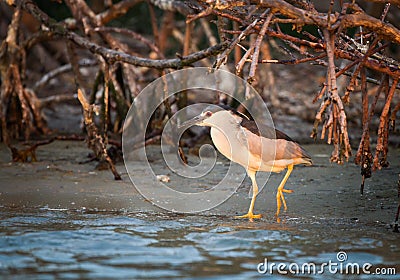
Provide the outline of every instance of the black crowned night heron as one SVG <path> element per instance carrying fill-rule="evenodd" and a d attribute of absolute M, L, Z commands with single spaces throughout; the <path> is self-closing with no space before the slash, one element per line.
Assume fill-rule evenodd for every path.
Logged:
<path fill-rule="evenodd" d="M 252 182 L 252 198 L 248 213 L 242 216 L 238 216 L 235 218 L 247 218 L 252 221 L 255 217 L 260 219 L 261 215 L 252 214 L 258 190 L 256 179 L 256 171 L 275 172 L 280 172 L 286 168 L 288 169 L 278 188 L 276 197 L 277 205 L 276 218 L 279 214 L 283 202 L 284 209 L 287 210 L 286 202 L 283 193 L 291 193 L 294 191 L 284 189 L 285 184 L 293 169 L 294 165 L 302 164 L 309 165 L 313 164 L 311 158 L 303 148 L 282 132 L 265 125 L 257 123 L 246 116 L 238 112 L 227 106 L 219 106 L 211 105 L 204 110 L 201 114 L 186 122 L 182 126 L 188 127 L 192 125 L 205 126 L 211 127 L 210 133 L 213 142 L 217 149 L 226 157 L 232 161 L 242 165 L 245 169 Z"/>

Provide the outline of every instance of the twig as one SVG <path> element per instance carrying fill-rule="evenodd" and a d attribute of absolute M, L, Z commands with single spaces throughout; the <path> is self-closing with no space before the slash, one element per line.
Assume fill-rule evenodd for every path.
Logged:
<path fill-rule="evenodd" d="M 306 62 L 315 61 L 323 58 L 326 57 L 326 53 L 323 53 L 323 54 L 316 56 L 307 57 L 303 58 L 286 60 L 268 59 L 263 59 L 258 61 L 258 63 L 264 63 L 277 64 L 290 65 L 294 65 L 301 64 Z"/>
<path fill-rule="evenodd" d="M 369 100 L 368 96 L 366 76 L 366 71 L 363 67 L 360 72 L 361 76 L 362 105 L 362 121 L 363 131 L 361 139 L 357 153 L 355 159 L 355 163 L 361 166 L 362 184 L 361 182 L 360 191 L 361 195 L 363 195 L 364 189 L 364 185 L 365 179 L 371 177 L 372 168 L 372 156 L 370 146 L 370 138 L 369 131 L 370 119 L 371 115 L 369 113 Z"/>
<path fill-rule="evenodd" d="M 88 147 L 93 150 L 97 158 L 108 163 L 108 165 L 114 175 L 114 180 L 120 180 L 122 179 L 115 167 L 114 163 L 112 161 L 107 152 L 106 144 L 103 138 L 99 133 L 97 128 L 93 120 L 93 115 L 95 111 L 94 105 L 89 104 L 84 94 L 81 89 L 78 89 L 78 98 L 81 104 L 83 109 L 85 126 L 86 126 L 88 139 L 87 138 Z"/>
<path fill-rule="evenodd" d="M 145 0 L 121 0 L 120 2 L 116 3 L 115 3 L 106 10 L 96 15 L 96 22 L 101 23 L 99 24 L 104 25 L 108 23 L 114 19 L 119 17 L 125 14 L 134 6 L 144 1 Z M 77 24 L 80 21 L 76 19 L 67 18 L 69 19 L 64 20 L 64 24 L 69 28 L 72 29 L 76 28 Z"/>
<path fill-rule="evenodd" d="M 169 37 L 173 29 L 174 15 L 174 13 L 170 11 L 166 11 L 163 15 L 160 28 L 159 30 L 157 45 L 161 51 L 162 52 L 164 53 L 166 49 L 168 41 L 168 37 Z M 152 21 L 153 23 L 153 18 Z"/>
<path fill-rule="evenodd" d="M 74 75 L 75 83 L 78 87 L 82 87 L 87 86 L 86 81 L 86 79 L 84 79 L 80 70 L 80 65 L 79 67 L 78 59 L 77 55 L 75 51 L 75 45 L 71 44 L 73 43 L 69 41 L 67 41 L 67 52 L 68 56 L 71 66 Z"/>
<path fill-rule="evenodd" d="M 242 72 L 244 65 L 253 51 L 254 50 L 253 45 L 253 44 L 251 44 L 252 46 L 249 48 L 247 50 L 240 60 L 236 65 L 235 67 L 236 69 L 236 75 L 240 76 Z"/>
<path fill-rule="evenodd" d="M 46 145 L 52 143 L 55 139 L 56 138 L 51 138 L 51 139 L 40 141 L 37 142 L 27 148 L 23 149 L 19 149 L 12 145 L 8 145 L 9 149 L 11 150 L 12 156 L 12 161 L 15 162 L 24 162 L 22 163 L 29 162 L 36 162 L 37 160 L 36 154 L 36 150 L 39 146 L 44 145 Z"/>
<path fill-rule="evenodd" d="M 198 19 L 201 19 L 208 16 L 212 13 L 212 9 L 211 7 L 195 15 L 188 15 L 186 21 L 187 24 L 192 22 Z"/>
<path fill-rule="evenodd" d="M 35 92 L 43 87 L 53 79 L 59 75 L 68 72 L 72 70 L 72 68 L 71 64 L 66 64 L 53 70 L 42 76 L 42 78 L 34 84 L 33 89 Z M 99 63 L 95 60 L 87 59 L 83 59 L 78 62 L 79 67 L 92 67 L 97 65 Z"/>
<path fill-rule="evenodd" d="M 185 1 L 176 1 L 156 0 L 149 0 L 149 2 L 156 6 L 165 11 L 174 12 L 178 12 L 184 15 L 187 15 L 192 13 L 193 11 L 192 7 Z M 196 4 L 191 2 L 190 4 L 194 5 Z"/>
<path fill-rule="evenodd" d="M 186 22 L 185 32 L 185 36 L 183 46 L 183 56 L 187 56 L 190 53 L 191 49 L 191 42 L 192 42 L 191 38 L 193 23 L 189 22 Z"/>
<path fill-rule="evenodd" d="M 332 100 L 331 106 L 333 106 L 332 110 L 333 118 L 334 131 L 333 138 L 335 146 L 335 149 L 331 157 L 331 161 L 342 163 L 344 158 L 347 161 L 351 153 L 351 149 L 348 136 L 347 129 L 347 123 L 346 116 L 342 102 L 342 101 L 338 93 L 336 78 L 334 59 L 334 35 L 328 30 L 324 28 L 323 33 L 325 38 L 328 60 L 328 76 L 327 80 L 328 90 L 328 98 Z M 339 122 L 339 126 L 335 127 L 336 120 L 340 121 Z M 329 136 L 327 141 L 330 141 Z"/>
<path fill-rule="evenodd" d="M 258 60 L 260 51 L 260 46 L 265 35 L 265 33 L 269 25 L 271 20 L 274 15 L 270 13 L 267 18 L 266 18 L 253 46 L 254 50 L 252 57 L 252 60 L 247 80 L 250 84 L 254 81 L 255 77 L 255 72 L 258 64 Z"/>
<path fill-rule="evenodd" d="M 202 27 L 205 33 L 207 38 L 209 41 L 209 45 L 216 45 L 218 42 L 211 29 L 209 23 L 206 19 L 202 18 L 201 17 L 200 22 Z"/>
<path fill-rule="evenodd" d="M 376 150 L 373 162 L 373 170 L 381 169 L 383 165 L 387 165 L 386 159 L 387 155 L 387 144 L 384 143 L 387 141 L 389 129 L 389 111 L 392 99 L 394 95 L 398 81 L 398 79 L 393 80 L 393 81 L 387 96 L 384 107 L 381 113 L 379 126 L 378 131 L 378 138 L 377 143 Z"/>
<path fill-rule="evenodd" d="M 126 35 L 145 44 L 147 46 L 159 56 L 160 58 L 164 58 L 164 55 L 156 45 L 148 39 L 141 35 L 131 30 L 123 28 L 111 27 L 98 27 L 94 28 L 94 31 L 103 32 L 113 32 Z"/>
<path fill-rule="evenodd" d="M 231 51 L 235 48 L 235 46 L 249 34 L 256 25 L 260 19 L 256 19 L 241 32 L 235 39 L 230 42 L 228 47 L 220 54 L 218 56 L 213 67 L 218 69 L 222 64 L 226 63 L 227 59 L 227 57 Z"/>
<path fill-rule="evenodd" d="M 365 61 L 372 55 L 380 50 L 382 48 L 379 48 L 375 50 L 374 48 L 377 43 L 378 43 L 378 39 L 375 39 L 363 57 L 355 61 L 354 62 L 354 63 L 358 63 L 358 65 L 354 71 L 349 83 L 346 89 L 346 91 L 343 98 L 344 102 L 347 103 L 349 102 L 349 97 L 350 93 L 354 91 L 354 85 L 360 71 L 364 66 Z"/>
<path fill-rule="evenodd" d="M 383 23 L 385 19 L 388 12 L 390 8 L 391 3 L 386 3 L 380 19 Z"/>
<path fill-rule="evenodd" d="M 112 76 L 111 71 L 108 65 L 104 62 L 102 62 L 102 66 L 104 73 L 104 84 L 103 97 L 104 95 L 103 102 L 104 110 L 103 108 L 104 115 L 102 119 L 103 123 L 103 137 L 105 145 L 109 144 L 108 143 L 108 132 L 109 112 L 109 96 L 110 96 L 109 92 L 111 81 L 110 77 Z"/>

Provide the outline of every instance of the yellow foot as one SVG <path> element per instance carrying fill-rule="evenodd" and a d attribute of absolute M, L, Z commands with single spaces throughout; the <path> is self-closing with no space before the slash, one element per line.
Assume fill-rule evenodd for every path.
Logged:
<path fill-rule="evenodd" d="M 247 218 L 250 220 L 248 221 L 253 221 L 253 219 L 259 219 L 263 216 L 260 214 L 254 214 L 251 212 L 248 213 L 244 215 L 239 216 L 235 216 L 235 218 Z"/>
<path fill-rule="evenodd" d="M 277 202 L 277 210 L 275 216 L 278 217 L 283 202 L 284 210 L 285 211 L 287 211 L 287 206 L 286 201 L 284 197 L 283 192 L 288 193 L 293 193 L 293 190 L 289 190 L 285 189 L 279 190 L 279 188 L 276 196 Z"/>

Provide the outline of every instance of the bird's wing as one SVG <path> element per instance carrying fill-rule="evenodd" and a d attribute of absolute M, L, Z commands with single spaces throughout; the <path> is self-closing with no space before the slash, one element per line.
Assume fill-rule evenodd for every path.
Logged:
<path fill-rule="evenodd" d="M 251 120 L 242 120 L 241 126 L 245 132 L 247 144 L 250 152 L 254 155 L 261 155 L 263 161 L 268 162 L 272 160 L 291 160 L 295 159 L 307 164 L 307 163 L 311 164 L 311 157 L 301 146 L 284 133 L 267 125 L 259 124 Z"/>
<path fill-rule="evenodd" d="M 261 123 L 257 123 L 253 120 L 242 119 L 241 126 L 253 133 L 259 136 L 270 139 L 283 139 L 288 141 L 292 141 L 294 142 L 290 137 L 281 131 L 267 125 Z"/>

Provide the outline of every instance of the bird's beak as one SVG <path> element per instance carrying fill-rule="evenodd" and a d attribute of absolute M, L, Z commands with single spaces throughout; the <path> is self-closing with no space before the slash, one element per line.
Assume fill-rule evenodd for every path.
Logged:
<path fill-rule="evenodd" d="M 185 128 L 187 128 L 193 126 L 193 125 L 197 125 L 201 124 L 201 123 L 205 118 L 205 117 L 200 115 L 198 116 L 197 116 L 185 122 L 180 126 L 179 127 L 180 129 Z"/>

